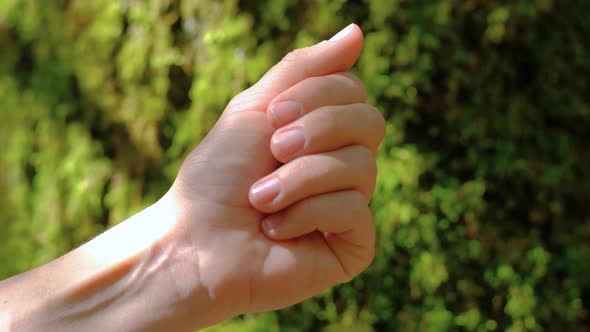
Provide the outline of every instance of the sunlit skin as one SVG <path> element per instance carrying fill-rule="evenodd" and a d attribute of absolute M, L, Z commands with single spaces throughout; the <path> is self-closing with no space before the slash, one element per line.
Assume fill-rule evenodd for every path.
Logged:
<path fill-rule="evenodd" d="M 384 135 L 384 121 L 379 111 L 366 103 L 366 93 L 360 80 L 346 72 L 356 61 L 362 49 L 362 31 L 352 24 L 331 40 L 292 52 L 266 74 L 257 84 L 233 98 L 212 131 L 186 158 L 170 191 L 157 203 L 56 261 L 0 283 L 0 324 L 25 330 L 52 329 L 63 331 L 86 330 L 190 331 L 210 325 L 241 313 L 274 310 L 302 301 L 338 283 L 349 281 L 369 265 L 374 255 L 374 227 L 368 204 L 374 188 L 376 172 L 374 154 Z"/>

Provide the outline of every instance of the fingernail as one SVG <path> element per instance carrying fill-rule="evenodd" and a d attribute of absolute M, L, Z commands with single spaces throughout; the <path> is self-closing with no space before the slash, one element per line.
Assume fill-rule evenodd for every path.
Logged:
<path fill-rule="evenodd" d="M 276 155 L 283 156 L 288 156 L 297 152 L 302 149 L 305 143 L 306 139 L 305 135 L 299 128 L 295 128 L 283 132 L 279 132 L 275 134 L 272 140 L 273 145 Z"/>
<path fill-rule="evenodd" d="M 329 39 L 329 41 L 336 41 L 343 38 L 351 32 L 353 28 L 353 24 L 350 24 L 339 32 Z"/>
<path fill-rule="evenodd" d="M 277 232 L 276 228 L 278 224 L 282 221 L 282 217 L 279 215 L 273 215 L 263 220 L 261 225 L 264 232 L 265 233 L 271 236 L 276 236 Z"/>
<path fill-rule="evenodd" d="M 302 107 L 300 103 L 292 101 L 283 101 L 285 102 L 280 102 L 272 106 L 271 111 L 274 120 L 277 126 L 281 126 L 289 123 L 294 121 L 299 118 L 302 114 Z"/>
<path fill-rule="evenodd" d="M 272 177 L 255 184 L 252 189 L 251 192 L 254 201 L 259 204 L 263 204 L 272 202 L 278 195 L 280 191 L 280 183 L 279 179 L 275 177 Z"/>

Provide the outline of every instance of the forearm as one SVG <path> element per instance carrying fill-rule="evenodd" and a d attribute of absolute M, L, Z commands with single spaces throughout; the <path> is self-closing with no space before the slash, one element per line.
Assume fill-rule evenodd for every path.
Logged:
<path fill-rule="evenodd" d="M 96 330 L 108 331 L 189 330 L 204 326 L 210 318 L 200 309 L 211 307 L 210 299 L 198 283 L 199 263 L 193 261 L 195 256 L 190 241 L 182 241 L 182 227 L 170 202 L 163 200 L 66 255 L 44 266 L 0 283 L 0 330 L 30 331 L 51 330 L 59 331 Z M 200 311 L 202 317 L 195 315 Z M 187 299 L 195 303 L 186 303 Z"/>

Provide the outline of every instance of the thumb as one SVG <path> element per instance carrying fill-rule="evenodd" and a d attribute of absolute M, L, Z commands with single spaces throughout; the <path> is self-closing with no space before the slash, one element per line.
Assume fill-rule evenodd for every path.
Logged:
<path fill-rule="evenodd" d="M 181 188 L 188 187 L 199 191 L 199 197 L 209 197 L 219 202 L 233 206 L 250 207 L 248 196 L 250 186 L 257 180 L 273 171 L 278 165 L 269 148 L 270 138 L 274 130 L 267 118 L 266 109 L 271 100 L 280 93 L 304 79 L 348 70 L 356 61 L 361 51 L 363 36 L 359 27 L 351 24 L 329 40 L 321 42 L 313 46 L 293 51 L 288 54 L 253 86 L 232 99 L 219 120 L 204 140 L 189 156 L 183 165 L 178 177 Z M 198 188 L 194 189 L 194 183 L 198 183 Z"/>
<path fill-rule="evenodd" d="M 228 106 L 227 111 L 231 112 L 252 111 L 259 111 L 264 112 L 272 99 L 279 94 L 299 82 L 309 77 L 322 76 L 338 72 L 346 71 L 353 66 L 360 54 L 363 43 L 363 34 L 360 28 L 355 24 L 350 24 L 331 38 L 309 47 L 294 50 L 290 52 L 277 64 L 266 73 L 255 85 L 236 96 Z"/>

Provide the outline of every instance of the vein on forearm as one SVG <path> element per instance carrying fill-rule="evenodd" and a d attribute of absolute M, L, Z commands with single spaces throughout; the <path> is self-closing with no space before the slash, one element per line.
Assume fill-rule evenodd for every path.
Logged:
<path fill-rule="evenodd" d="M 64 331 L 74 331 L 83 326 L 85 330 L 99 330 L 101 326 L 108 330 L 105 324 L 120 330 L 137 330 L 164 318 L 172 310 L 176 295 L 161 286 L 167 283 L 170 275 L 166 270 L 177 270 L 182 263 L 172 239 L 176 223 L 172 212 L 161 206 L 157 208 L 150 207 L 70 253 L 13 281 L 13 286 L 7 286 L 12 290 L 14 300 L 18 299 L 18 290 L 22 289 L 27 291 L 15 306 L 16 310 L 14 316 L 22 330 L 50 329 Z M 117 317 L 126 319 L 111 319 Z"/>
<path fill-rule="evenodd" d="M 105 311 L 108 306 L 118 305 L 122 305 L 126 300 L 138 295 L 139 291 L 146 286 L 157 270 L 157 266 L 149 267 L 153 262 L 155 257 L 154 250 L 150 249 L 139 258 L 114 266 L 108 268 L 75 285 L 70 286 L 64 291 L 63 295 L 58 297 L 55 308 L 60 308 L 54 317 L 57 320 L 67 320 L 80 319 L 91 316 L 94 313 Z M 167 259 L 167 253 L 161 253 L 160 263 L 156 265 L 161 265 L 163 260 Z"/>

